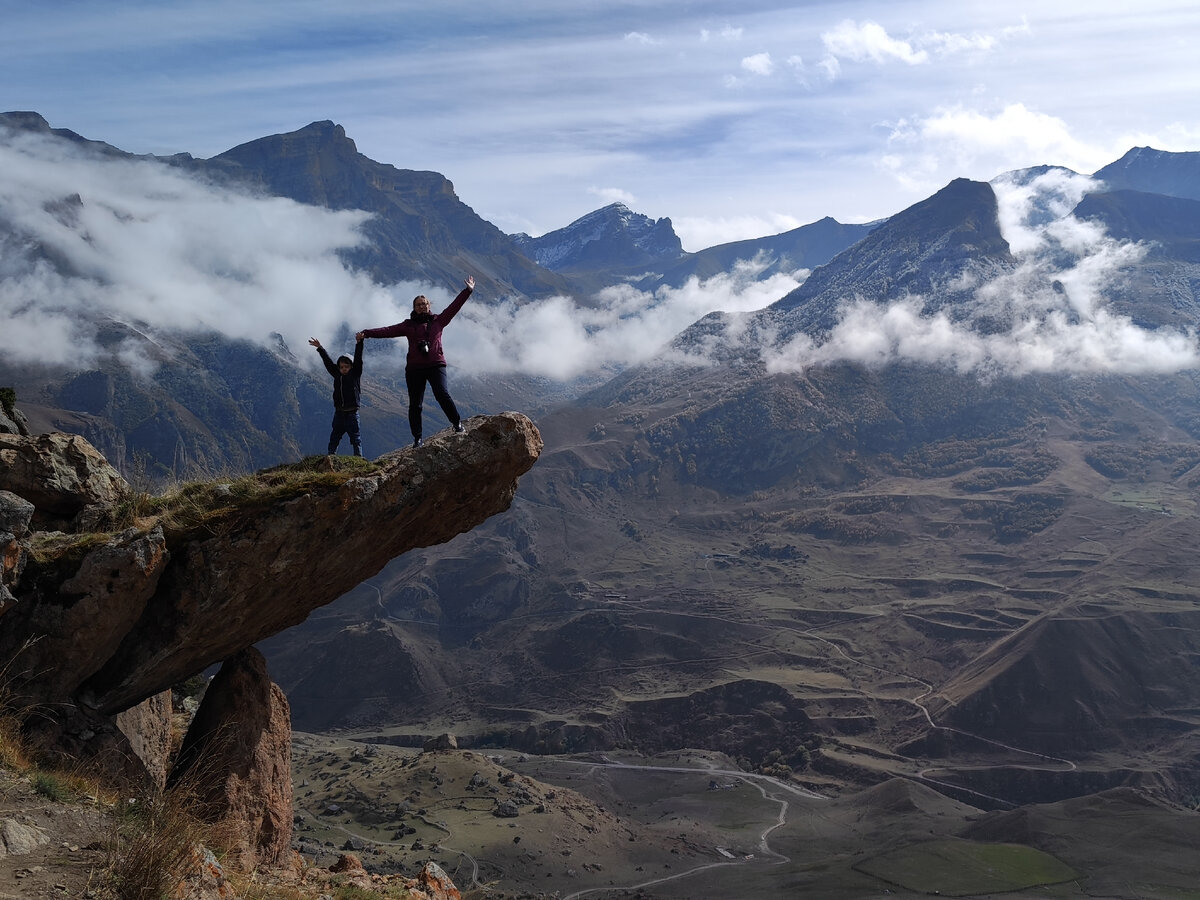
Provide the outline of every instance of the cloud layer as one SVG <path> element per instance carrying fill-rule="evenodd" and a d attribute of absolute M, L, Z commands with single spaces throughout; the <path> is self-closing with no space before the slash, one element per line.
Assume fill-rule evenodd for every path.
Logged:
<path fill-rule="evenodd" d="M 250 197 L 207 184 L 157 161 L 98 158 L 56 138 L 0 131 L 0 216 L 18 237 L 0 243 L 0 310 L 8 359 L 17 363 L 38 361 L 85 370 L 108 355 L 148 372 L 153 364 L 135 347 L 103 347 L 97 339 L 100 324 L 119 321 L 152 339 L 160 331 L 215 332 L 273 349 L 278 332 L 306 366 L 316 364 L 304 343 L 315 335 L 337 356 L 336 337 L 405 319 L 415 293 L 428 294 L 436 310 L 449 303 L 458 285 L 399 284 L 382 287 L 346 270 L 336 251 L 359 244 L 365 213 L 326 210 L 279 198 Z M 614 370 L 653 358 L 668 338 L 711 310 L 758 310 L 797 286 L 802 273 L 757 282 L 755 263 L 747 262 L 728 275 L 650 294 L 620 287 L 603 292 L 597 305 L 584 309 L 565 297 L 527 304 L 472 302 L 446 332 L 447 353 L 458 370 L 473 375 L 514 372 L 565 380 L 597 371 Z M 377 341 L 368 350 L 379 365 L 402 368 L 404 341 Z"/>
<path fill-rule="evenodd" d="M 847 299 L 833 333 L 820 343 L 803 334 L 763 354 L 772 371 L 801 371 L 810 366 L 845 360 L 875 367 L 900 362 L 929 364 L 986 377 L 1040 373 L 1101 373 L 1144 374 L 1167 373 L 1200 367 L 1200 345 L 1194 332 L 1144 329 L 1107 308 L 1106 292 L 1123 277 L 1121 270 L 1139 261 L 1147 249 L 1143 245 L 1113 240 L 1096 224 L 1075 219 L 1069 212 L 1092 183 L 1090 179 L 1064 170 L 1053 170 L 1029 182 L 1003 178 L 994 183 L 999 203 L 1002 230 L 1019 263 L 1011 273 L 975 287 L 975 308 L 991 317 L 1006 316 L 1012 323 L 1006 333 L 979 333 L 966 321 L 954 321 L 942 311 L 926 315 L 923 298 L 912 297 L 887 305 Z"/>
<path fill-rule="evenodd" d="M 449 302 L 458 285 L 376 285 L 344 268 L 337 251 L 358 244 L 365 213 L 331 211 L 277 198 L 250 197 L 215 187 L 157 161 L 98 158 L 63 140 L 0 131 L 0 218 L 13 228 L 0 245 L 0 307 L 7 358 L 18 363 L 40 361 L 87 370 L 108 354 L 132 369 L 150 372 L 154 365 L 141 348 L 101 346 L 98 327 L 108 320 L 122 322 L 150 339 L 163 332 L 215 332 L 274 348 L 278 332 L 306 366 L 316 362 L 303 343 L 315 335 L 337 355 L 336 341 L 362 329 L 405 319 L 415 293 L 426 293 L 437 309 Z M 774 371 L 793 371 L 841 360 L 877 366 L 899 361 L 927 363 L 984 375 L 1048 372 L 1168 372 L 1200 366 L 1196 336 L 1167 330 L 1147 331 L 1107 309 L 1105 291 L 1146 248 L 1110 239 L 1099 227 L 1068 215 L 1092 182 L 1068 170 L 1051 170 L 1035 179 L 1000 179 L 995 183 L 1003 231 L 1019 263 L 1011 273 L 973 289 L 977 310 L 1014 322 L 1005 334 L 982 334 L 942 313 L 927 315 L 920 296 L 885 306 L 848 299 L 830 336 L 819 344 L 803 334 L 782 346 L 764 345 L 763 358 Z M 563 381 L 663 359 L 670 339 L 709 312 L 727 312 L 733 329 L 745 328 L 746 314 L 762 309 L 802 283 L 806 271 L 756 280 L 768 260 L 745 260 L 726 275 L 647 293 L 628 287 L 609 288 L 585 308 L 565 296 L 535 303 L 470 302 L 446 333 L 447 354 L 458 371 L 473 375 L 516 372 Z M 369 348 L 375 366 L 401 369 L 405 342 L 378 341 Z"/>

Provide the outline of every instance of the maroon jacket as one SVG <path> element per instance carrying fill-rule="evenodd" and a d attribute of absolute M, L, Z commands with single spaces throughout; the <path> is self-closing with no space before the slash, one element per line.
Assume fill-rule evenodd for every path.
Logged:
<path fill-rule="evenodd" d="M 363 330 L 364 336 L 374 338 L 387 338 L 403 336 L 408 339 L 408 350 L 406 360 L 406 369 L 427 368 L 446 365 L 442 342 L 442 331 L 458 312 L 472 293 L 472 288 L 464 288 L 446 309 L 423 320 L 414 321 L 412 317 L 394 325 Z M 428 352 L 422 351 L 422 343 L 428 347 Z"/>

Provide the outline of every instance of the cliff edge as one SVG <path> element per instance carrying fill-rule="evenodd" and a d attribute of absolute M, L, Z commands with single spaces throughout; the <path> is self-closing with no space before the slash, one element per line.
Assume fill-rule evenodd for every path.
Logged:
<path fill-rule="evenodd" d="M 250 475 L 256 490 L 248 492 L 242 482 L 187 486 L 178 493 L 188 510 L 147 503 L 86 441 L 75 435 L 0 434 L 0 666 L 10 704 L 40 712 L 31 728 L 38 744 L 86 760 L 121 759 L 105 766 L 128 778 L 143 774 L 162 784 L 166 765 L 144 750 L 146 727 L 129 736 L 116 727 L 117 718 L 212 665 L 237 657 L 260 641 L 298 623 L 412 549 L 444 542 L 509 508 L 520 478 L 539 457 L 543 440 L 531 420 L 516 412 L 468 419 L 466 433 L 435 436 L 423 448 L 397 450 L 373 461 L 316 458 Z"/>

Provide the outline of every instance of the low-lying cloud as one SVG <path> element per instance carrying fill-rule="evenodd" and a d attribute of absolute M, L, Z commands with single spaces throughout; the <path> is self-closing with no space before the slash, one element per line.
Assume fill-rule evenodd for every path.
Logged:
<path fill-rule="evenodd" d="M 85 371 L 108 359 L 150 376 L 154 367 L 143 342 L 104 346 L 97 337 L 104 321 L 118 321 L 153 343 L 161 334 L 215 332 L 273 349 L 280 334 L 305 367 L 318 363 L 305 341 L 318 336 L 334 355 L 349 351 L 349 333 L 405 319 L 415 293 L 427 293 L 437 310 L 447 304 L 460 285 L 401 284 L 382 286 L 346 269 L 337 253 L 360 244 L 365 213 L 321 209 L 280 198 L 252 197 L 205 183 L 178 169 L 146 159 L 100 158 L 58 138 L 0 131 L 0 218 L 9 230 L 0 236 L 0 304 L 6 360 L 17 365 L 38 361 Z M 1106 290 L 1146 248 L 1115 241 L 1095 225 L 1068 215 L 1092 182 L 1067 170 L 1051 170 L 1037 179 L 997 181 L 1001 226 L 1020 264 L 1004 277 L 973 287 L 973 310 L 1013 322 L 1005 333 L 980 333 L 965 319 L 927 311 L 920 296 L 882 306 L 847 297 L 837 326 L 820 341 L 804 334 L 778 345 L 766 339 L 760 351 L 770 370 L 790 372 L 843 360 L 874 366 L 915 361 L 983 375 L 1047 372 L 1168 372 L 1200 366 L 1196 335 L 1167 329 L 1145 330 L 1107 308 Z M 608 288 L 586 307 L 564 297 L 535 302 L 480 297 L 467 305 L 444 337 L 451 365 L 465 375 L 519 373 L 563 381 L 668 358 L 671 338 L 710 312 L 721 311 L 735 328 L 746 328 L 747 316 L 779 299 L 803 281 L 804 271 L 759 280 L 769 259 L 746 260 L 726 275 L 647 293 L 628 286 Z M 402 369 L 404 340 L 371 342 L 368 353 L 375 371 Z"/>
<path fill-rule="evenodd" d="M 0 314 L 4 321 L 3 342 L 9 363 L 41 362 L 86 371 L 108 357 L 149 375 L 154 366 L 142 343 L 102 347 L 97 332 L 105 321 L 118 321 L 152 341 L 159 332 L 217 333 L 275 348 L 278 333 L 307 367 L 318 363 L 305 344 L 310 336 L 318 337 L 336 355 L 351 348 L 336 343 L 358 329 L 391 324 L 408 316 L 414 294 L 426 293 L 438 310 L 448 303 L 460 285 L 401 284 L 381 286 L 344 268 L 337 251 L 360 245 L 366 213 L 328 210 L 281 198 L 253 197 L 209 184 L 156 160 L 99 157 L 59 138 L 0 130 L 0 218 L 11 231 L 0 243 Z M 760 309 L 796 286 L 803 273 L 757 281 L 764 261 L 750 261 L 711 281 L 648 293 L 621 286 L 604 291 L 594 306 L 582 307 L 563 297 L 537 302 L 473 300 L 445 332 L 450 363 L 465 374 L 520 373 L 564 380 L 597 371 L 614 370 L 653 358 L 673 335 L 709 311 Z M 402 368 L 405 341 L 371 342 L 374 365 Z"/>
<path fill-rule="evenodd" d="M 799 371 L 811 366 L 846 360 L 874 367 L 903 362 L 941 365 L 958 372 L 992 376 L 1053 372 L 1145 374 L 1172 372 L 1200 367 L 1200 346 L 1195 333 L 1164 328 L 1148 330 L 1108 308 L 1106 290 L 1121 280 L 1123 269 L 1139 261 L 1147 249 L 1144 245 L 1111 239 L 1097 223 L 1078 220 L 1068 213 L 1095 182 L 1067 170 L 1052 170 L 1032 180 L 998 179 L 993 185 L 998 196 L 1001 228 L 1019 264 L 1011 273 L 975 286 L 973 308 L 992 317 L 1007 317 L 1013 324 L 1003 333 L 980 333 L 966 320 L 953 321 L 944 311 L 928 314 L 922 297 L 911 297 L 886 305 L 848 298 L 830 335 L 818 342 L 805 333 L 763 353 L 771 371 Z"/>

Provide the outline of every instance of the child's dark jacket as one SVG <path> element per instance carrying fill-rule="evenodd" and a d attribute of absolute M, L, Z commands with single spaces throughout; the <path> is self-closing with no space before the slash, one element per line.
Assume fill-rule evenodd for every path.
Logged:
<path fill-rule="evenodd" d="M 336 411 L 345 412 L 357 410 L 360 402 L 360 383 L 363 365 L 363 341 L 356 342 L 352 365 L 350 371 L 344 375 L 322 346 L 317 349 L 327 370 L 333 377 L 333 401 Z"/>

